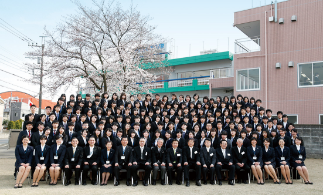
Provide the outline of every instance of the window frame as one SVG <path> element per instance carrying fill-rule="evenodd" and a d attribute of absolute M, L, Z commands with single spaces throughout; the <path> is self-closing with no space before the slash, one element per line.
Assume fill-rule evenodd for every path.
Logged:
<path fill-rule="evenodd" d="M 322 121 L 323 122 L 322 120 L 321 122 L 321 116 L 323 116 L 323 114 L 319 114 L 319 123 L 320 125 Z"/>
<path fill-rule="evenodd" d="M 323 85 L 323 84 L 317 85 L 308 85 L 300 86 L 299 79 L 300 79 L 299 70 L 299 66 L 301 65 L 308 64 L 312 64 L 312 82 L 314 82 L 313 77 L 314 79 L 313 70 L 313 64 L 316 63 L 323 63 L 323 61 L 314 61 L 316 62 L 312 62 L 298 63 L 297 66 L 297 84 L 298 88 L 302 88 L 313 87 L 322 87 Z"/>
<path fill-rule="evenodd" d="M 296 116 L 297 120 L 296 119 L 296 123 L 292 123 L 295 124 L 299 124 L 298 121 L 299 122 L 298 118 L 299 120 L 298 114 L 287 114 L 286 113 L 287 117 L 294 116 Z M 277 115 L 272 115 L 272 117 L 277 117 Z M 285 113 L 284 112 L 284 114 L 285 114 Z M 322 115 L 323 115 L 323 114 L 322 113 Z"/>
<path fill-rule="evenodd" d="M 236 71 L 236 84 L 235 82 L 236 91 L 259 91 L 261 90 L 261 68 L 259 67 L 254 68 L 240 69 L 238 69 Z M 237 87 L 238 81 L 238 71 L 242 71 L 247 70 L 248 72 L 248 77 L 249 75 L 249 71 L 251 70 L 255 70 L 253 69 L 258 69 L 259 71 L 259 88 L 251 89 L 240 89 L 238 90 L 238 85 Z M 239 87 L 241 88 L 241 86 Z"/>

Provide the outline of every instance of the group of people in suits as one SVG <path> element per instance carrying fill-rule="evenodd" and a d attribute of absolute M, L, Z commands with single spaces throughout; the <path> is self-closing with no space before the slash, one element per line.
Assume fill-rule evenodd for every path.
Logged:
<path fill-rule="evenodd" d="M 261 100 L 241 96 L 223 97 L 212 98 L 204 97 L 201 102 L 197 93 L 192 97 L 182 95 L 178 97 L 173 93 L 170 101 L 166 95 L 161 98 L 157 93 L 154 100 L 150 94 L 146 94 L 144 100 L 139 93 L 136 98 L 132 94 L 127 101 L 126 94 L 122 93 L 119 99 L 115 92 L 110 100 L 108 94 L 95 94 L 95 99 L 91 101 L 91 97 L 88 93 L 84 101 L 80 95 L 71 95 L 68 103 L 64 94 L 59 98 L 58 103 L 54 108 L 46 107 L 46 113 L 39 115 L 35 113 L 36 107 L 31 105 L 31 114 L 27 115 L 21 132 L 18 137 L 16 151 L 16 181 L 15 188 L 20 188 L 31 170 L 33 178 L 32 187 L 37 187 L 48 170 L 51 180 L 49 185 L 56 185 L 64 170 L 66 177 L 65 185 L 70 185 L 73 172 L 75 172 L 75 184 L 79 185 L 79 180 L 82 174 L 82 184 L 86 185 L 89 174 L 92 185 L 97 185 L 97 174 L 101 174 L 102 178 L 100 185 L 107 185 L 108 180 L 113 173 L 116 179 L 115 186 L 119 185 L 121 170 L 126 170 L 127 174 L 126 185 L 138 186 L 138 170 L 144 170 L 143 186 L 147 186 L 149 177 L 152 171 L 152 185 L 156 185 L 158 173 L 162 185 L 166 184 L 164 177 L 168 176 L 168 184 L 172 185 L 174 172 L 176 173 L 176 184 L 180 185 L 183 171 L 186 186 L 190 186 L 190 170 L 194 170 L 196 177 L 196 185 L 201 187 L 201 179 L 206 186 L 208 179 L 211 184 L 215 184 L 215 178 L 221 186 L 223 180 L 228 180 L 228 185 L 234 185 L 234 181 L 237 176 L 237 183 L 246 183 L 250 169 L 260 185 L 264 185 L 262 169 L 272 178 L 275 184 L 282 183 L 277 176 L 276 167 L 280 169 L 286 184 L 292 184 L 290 177 L 290 168 L 294 167 L 307 184 L 313 184 L 309 178 L 308 170 L 305 165 L 306 153 L 303 142 L 293 124 L 288 122 L 288 117 L 279 110 L 276 117 L 272 117 L 271 109 L 265 110 L 261 105 Z M 130 183 L 132 176 L 134 184 Z"/>

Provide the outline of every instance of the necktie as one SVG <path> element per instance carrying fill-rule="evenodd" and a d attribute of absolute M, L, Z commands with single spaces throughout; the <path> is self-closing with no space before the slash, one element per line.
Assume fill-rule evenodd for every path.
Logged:
<path fill-rule="evenodd" d="M 56 130 L 53 131 L 54 135 L 56 134 Z"/>
<path fill-rule="evenodd" d="M 192 160 L 192 148 L 190 148 L 190 157 Z"/>
<path fill-rule="evenodd" d="M 28 136 L 30 140 L 31 137 L 31 133 L 32 132 L 28 131 Z"/>
<path fill-rule="evenodd" d="M 125 147 L 123 147 L 123 156 L 125 152 Z"/>
<path fill-rule="evenodd" d="M 47 116 L 46 119 L 47 122 L 49 120 L 49 116 Z"/>
<path fill-rule="evenodd" d="M 72 132 L 70 132 L 70 140 L 72 137 Z"/>
<path fill-rule="evenodd" d="M 73 147 L 73 158 L 75 154 L 75 147 Z"/>
<path fill-rule="evenodd" d="M 173 163 L 176 163 L 176 149 L 174 149 L 174 153 L 175 159 Z"/>
<path fill-rule="evenodd" d="M 144 159 L 143 154 L 143 148 L 141 148 L 141 159 Z"/>

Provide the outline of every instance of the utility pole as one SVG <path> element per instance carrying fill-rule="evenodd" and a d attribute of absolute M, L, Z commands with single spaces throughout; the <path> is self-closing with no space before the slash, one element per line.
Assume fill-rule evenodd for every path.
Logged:
<path fill-rule="evenodd" d="M 41 45 L 37 45 L 37 42 L 34 46 L 33 42 L 32 45 L 28 45 L 28 46 L 35 47 L 41 47 L 42 51 L 41 57 L 40 76 L 40 82 L 39 99 L 39 108 L 38 112 L 39 116 L 41 114 L 42 100 L 42 93 L 43 77 L 43 65 L 44 59 L 43 61 L 44 55 L 45 40 L 46 39 L 44 38 L 48 36 L 39 36 L 42 38 L 42 43 Z"/>
<path fill-rule="evenodd" d="M 12 94 L 12 90 L 11 92 L 11 96 L 9 102 L 9 121 L 11 121 L 11 111 L 12 113 L 11 108 Z"/>

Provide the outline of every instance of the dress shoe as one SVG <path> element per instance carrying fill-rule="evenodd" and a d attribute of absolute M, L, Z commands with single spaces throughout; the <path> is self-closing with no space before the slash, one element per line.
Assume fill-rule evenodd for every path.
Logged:
<path fill-rule="evenodd" d="M 87 185 L 86 181 L 84 181 L 83 180 L 82 185 Z"/>
<path fill-rule="evenodd" d="M 237 184 L 241 184 L 241 180 L 239 180 L 241 179 L 237 180 L 236 184 L 237 182 Z"/>
<path fill-rule="evenodd" d="M 67 186 L 72 183 L 71 182 L 70 180 L 67 180 L 65 184 L 65 186 Z"/>
<path fill-rule="evenodd" d="M 169 181 L 169 185 L 172 185 L 172 181 Z"/>
<path fill-rule="evenodd" d="M 249 184 L 247 180 L 243 180 L 244 185 L 245 184 Z"/>
<path fill-rule="evenodd" d="M 161 185 L 166 185 L 165 181 L 163 179 L 161 182 Z"/>
<path fill-rule="evenodd" d="M 143 181 L 143 185 L 146 186 L 148 186 L 148 181 L 147 183 L 144 179 Z"/>
<path fill-rule="evenodd" d="M 202 184 L 207 185 L 207 181 L 203 181 L 205 182 Z"/>
<path fill-rule="evenodd" d="M 127 180 L 126 183 L 127 186 L 131 186 L 130 181 Z"/>
<path fill-rule="evenodd" d="M 152 183 L 152 185 L 156 185 L 156 180 L 153 180 Z"/>
<path fill-rule="evenodd" d="M 218 183 L 220 185 L 222 185 L 222 181 L 220 179 Z"/>
<path fill-rule="evenodd" d="M 178 185 L 179 185 L 183 184 L 179 181 L 176 181 L 177 186 Z"/>
<path fill-rule="evenodd" d="M 138 185 L 138 181 L 135 181 L 133 184 L 133 186 L 137 186 Z"/>
<path fill-rule="evenodd" d="M 119 181 L 116 181 L 114 185 L 114 186 L 118 186 L 119 185 Z"/>
<path fill-rule="evenodd" d="M 79 185 L 79 181 L 75 181 L 75 185 Z"/>
<path fill-rule="evenodd" d="M 92 183 L 91 181 L 92 185 L 97 185 L 98 184 L 97 181 L 93 180 L 92 179 Z"/>
<path fill-rule="evenodd" d="M 215 182 L 214 181 L 210 181 L 211 186 L 212 185 L 215 185 Z"/>
<path fill-rule="evenodd" d="M 190 182 L 188 181 L 186 181 L 186 187 L 189 187 L 190 186 Z"/>
<path fill-rule="evenodd" d="M 228 183 L 230 185 L 234 185 L 233 181 L 231 180 L 229 180 Z"/>
<path fill-rule="evenodd" d="M 196 185 L 198 186 L 202 186 L 201 185 L 200 181 L 196 181 Z"/>

